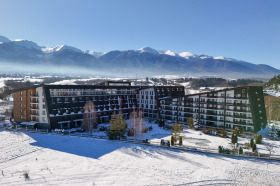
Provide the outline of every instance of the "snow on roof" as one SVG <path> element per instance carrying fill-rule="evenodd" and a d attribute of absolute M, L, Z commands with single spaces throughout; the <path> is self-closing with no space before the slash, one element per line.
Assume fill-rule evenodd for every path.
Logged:
<path fill-rule="evenodd" d="M 38 123 L 36 122 L 22 122 L 19 124 L 24 125 L 26 125 L 33 126 Z"/>

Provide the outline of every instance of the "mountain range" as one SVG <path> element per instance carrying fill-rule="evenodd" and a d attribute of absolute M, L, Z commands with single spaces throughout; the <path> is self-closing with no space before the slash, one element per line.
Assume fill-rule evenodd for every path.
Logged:
<path fill-rule="evenodd" d="M 19 39 L 15 40 L 11 40 L 3 36 L 0 36 L 0 64 L 4 67 L 0 71 L 4 72 L 8 70 L 13 71 L 23 71 L 27 72 L 32 70 L 34 71 L 53 72 L 54 69 L 61 73 L 65 71 L 80 73 L 93 73 L 101 75 L 104 74 L 134 76 L 136 73 L 143 76 L 164 75 L 205 76 L 216 76 L 232 78 L 240 77 L 257 78 L 269 78 L 277 74 L 280 74 L 280 70 L 274 68 L 268 65 L 262 64 L 255 64 L 230 58 L 222 57 L 215 57 L 204 55 L 197 55 L 190 52 L 183 52 L 178 54 L 169 50 L 165 51 L 159 51 L 147 46 L 137 50 L 128 50 L 120 51 L 118 50 L 106 52 L 97 52 L 90 50 L 83 51 L 75 47 L 64 45 L 60 45 L 53 47 L 43 47 L 38 45 L 32 41 Z"/>

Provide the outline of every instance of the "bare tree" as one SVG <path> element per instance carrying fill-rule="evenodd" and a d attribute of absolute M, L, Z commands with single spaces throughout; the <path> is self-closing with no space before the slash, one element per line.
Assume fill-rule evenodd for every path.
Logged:
<path fill-rule="evenodd" d="M 273 146 L 270 145 L 266 146 L 266 147 L 269 152 L 269 156 L 271 156 L 271 153 L 273 149 Z"/>
<path fill-rule="evenodd" d="M 90 101 L 86 103 L 84 107 L 84 113 L 83 128 L 88 131 L 89 131 L 91 135 L 92 133 L 93 128 L 97 128 L 98 123 L 97 120 L 97 114 L 95 106 L 93 102 L 91 101 Z"/>
<path fill-rule="evenodd" d="M 140 138 L 141 138 L 144 131 L 143 131 L 145 123 L 145 121 L 143 119 L 143 114 L 142 110 L 139 110 L 137 114 L 137 124 L 136 133 L 139 137 Z"/>
<path fill-rule="evenodd" d="M 130 127 L 131 127 L 133 131 L 134 139 L 134 141 L 137 135 L 140 139 L 142 136 L 145 123 L 143 119 L 143 112 L 140 110 L 138 111 L 137 112 L 133 106 L 133 112 L 130 113 L 130 118 L 129 116 L 130 122 Z"/>

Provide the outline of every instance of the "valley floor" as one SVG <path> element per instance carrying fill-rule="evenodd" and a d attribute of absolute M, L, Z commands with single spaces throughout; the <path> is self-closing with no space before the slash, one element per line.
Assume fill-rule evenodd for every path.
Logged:
<path fill-rule="evenodd" d="M 94 139 L 31 133 L 16 132 L 0 130 L 0 185 L 279 185 L 280 179 L 280 161 L 272 161 L 249 158 L 244 159 L 239 157 L 225 157 L 218 155 L 193 152 L 185 152 L 178 150 L 172 150 L 125 143 Z M 23 174 L 28 171 L 29 179 L 25 179 Z"/>

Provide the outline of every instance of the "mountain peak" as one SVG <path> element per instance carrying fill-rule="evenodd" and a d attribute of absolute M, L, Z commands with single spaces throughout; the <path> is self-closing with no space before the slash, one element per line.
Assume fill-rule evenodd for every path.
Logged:
<path fill-rule="evenodd" d="M 66 50 L 71 50 L 75 52 L 83 52 L 79 49 L 71 46 L 65 45 L 58 45 L 54 47 L 44 48 L 42 48 L 42 51 L 46 53 L 56 52 Z"/>
<path fill-rule="evenodd" d="M 156 50 L 148 46 L 145 47 L 143 47 L 143 48 L 136 50 L 142 53 L 146 52 L 147 53 L 158 54 L 160 53 Z"/>
<path fill-rule="evenodd" d="M 16 39 L 11 42 L 14 43 L 16 45 L 27 48 L 31 49 L 33 48 L 39 50 L 41 50 L 41 47 L 36 44 L 36 43 L 29 40 L 23 39 Z"/>
<path fill-rule="evenodd" d="M 12 41 L 10 40 L 6 37 L 0 35 L 0 42 L 7 43 Z"/>
<path fill-rule="evenodd" d="M 196 55 L 190 52 L 183 52 L 178 55 L 180 56 L 187 59 L 194 57 L 196 57 Z"/>

